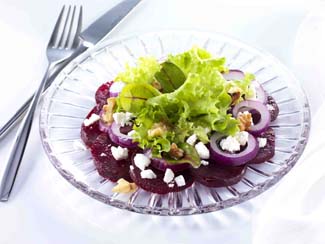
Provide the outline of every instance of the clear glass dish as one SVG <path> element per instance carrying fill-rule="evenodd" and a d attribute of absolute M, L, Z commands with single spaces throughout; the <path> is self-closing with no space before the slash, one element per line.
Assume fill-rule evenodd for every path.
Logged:
<path fill-rule="evenodd" d="M 62 176 L 77 188 L 92 197 L 109 205 L 139 213 L 163 215 L 188 215 L 215 211 L 235 205 L 248 200 L 262 193 L 280 180 L 295 164 L 301 155 L 307 142 L 310 128 L 310 114 L 307 99 L 298 82 L 286 68 L 270 55 L 249 46 L 239 41 L 221 34 L 203 32 L 183 31 L 163 31 L 152 33 L 142 34 L 102 43 L 87 51 L 67 66 L 59 75 L 45 96 L 40 117 L 40 132 L 44 148 L 52 163 Z M 266 91 L 274 97 L 280 108 L 280 113 L 277 119 L 272 125 L 276 135 L 275 157 L 271 160 L 259 165 L 250 165 L 243 179 L 238 183 L 229 187 L 211 188 L 195 183 L 189 188 L 181 192 L 162 195 L 150 193 L 140 189 L 131 194 L 124 194 L 112 193 L 111 189 L 116 184 L 99 176 L 93 163 L 91 154 L 83 145 L 80 138 L 80 127 L 86 115 L 95 104 L 94 97 L 95 92 L 99 85 L 114 78 L 117 73 L 123 69 L 126 62 L 132 65 L 139 56 L 152 55 L 160 59 L 171 53 L 179 53 L 192 47 L 194 45 L 200 46 L 219 56 L 225 56 L 229 67 L 253 73 Z"/>

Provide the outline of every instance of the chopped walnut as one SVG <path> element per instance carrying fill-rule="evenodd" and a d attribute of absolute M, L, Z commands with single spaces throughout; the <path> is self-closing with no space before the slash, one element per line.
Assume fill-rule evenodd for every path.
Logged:
<path fill-rule="evenodd" d="M 230 95 L 232 99 L 231 105 L 233 105 L 237 104 L 241 96 L 241 94 L 242 90 L 238 87 L 231 87 L 228 92 Z"/>
<path fill-rule="evenodd" d="M 169 153 L 171 157 L 176 158 L 174 159 L 179 159 L 183 157 L 184 155 L 184 149 L 183 151 L 180 147 L 179 149 L 178 146 L 174 143 L 172 143 L 171 146 Z"/>
<path fill-rule="evenodd" d="M 112 188 L 113 193 L 114 192 L 121 193 L 129 193 L 133 192 L 137 189 L 137 185 L 135 183 L 131 183 L 122 178 L 121 178 L 117 181 L 117 185 Z"/>
<path fill-rule="evenodd" d="M 155 123 L 151 129 L 149 130 L 148 131 L 148 136 L 151 137 L 157 137 L 161 136 L 167 131 L 167 127 L 164 123 L 160 122 L 159 123 Z"/>
<path fill-rule="evenodd" d="M 103 106 L 103 110 L 102 119 L 105 123 L 110 124 L 115 120 L 113 118 L 114 108 L 116 104 L 116 98 L 114 97 L 112 97 L 107 99 L 107 104 Z"/>
<path fill-rule="evenodd" d="M 154 80 L 151 85 L 158 90 L 161 90 L 162 88 L 160 82 L 156 80 Z"/>
<path fill-rule="evenodd" d="M 247 111 L 243 112 L 239 112 L 237 116 L 237 120 L 239 121 L 239 127 L 240 131 L 244 131 L 250 128 L 251 125 L 253 124 L 252 117 L 251 113 L 250 113 Z"/>
<path fill-rule="evenodd" d="M 237 104 L 237 103 L 239 100 L 241 96 L 241 93 L 239 92 L 234 92 L 236 93 L 232 93 L 231 96 L 232 100 L 231 105 L 233 105 Z"/>

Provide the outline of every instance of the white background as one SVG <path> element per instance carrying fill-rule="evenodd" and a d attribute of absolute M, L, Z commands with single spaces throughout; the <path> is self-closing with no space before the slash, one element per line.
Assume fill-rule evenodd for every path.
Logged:
<path fill-rule="evenodd" d="M 301 163 L 275 187 L 253 200 L 236 207 L 215 213 L 186 217 L 155 217 L 141 215 L 115 209 L 96 201 L 76 190 L 59 175 L 49 161 L 42 149 L 38 132 L 37 117 L 35 121 L 16 184 L 9 202 L 0 204 L 0 243 L 161 243 L 196 243 L 200 242 L 241 243 L 284 243 L 285 238 L 284 232 L 272 237 L 260 225 L 271 228 L 275 226 L 265 222 L 266 219 L 277 220 L 270 215 L 266 215 L 262 210 L 272 202 L 281 206 L 278 201 L 274 200 L 273 194 L 290 189 L 285 182 L 293 181 Z M 324 50 L 317 49 L 325 39 L 317 34 L 319 26 L 310 24 L 318 20 L 308 18 L 308 11 L 318 9 L 318 3 L 271 1 L 224 1 L 202 0 L 198 1 L 180 0 L 144 0 L 132 14 L 112 32 L 111 37 L 142 31 L 183 28 L 223 32 L 242 40 L 251 45 L 266 50 L 275 56 L 296 73 L 301 80 L 312 103 L 313 115 L 319 111 L 325 82 L 317 84 L 319 76 L 325 77 L 324 72 L 319 63 L 312 63 L 316 56 L 320 61 L 324 55 Z M 0 98 L 0 125 L 8 119 L 11 114 L 33 91 L 42 77 L 46 63 L 44 50 L 62 4 L 76 3 L 84 6 L 84 27 L 119 1 L 95 0 L 90 1 L 10 0 L 0 0 Z M 0 141 L 0 171 L 7 159 L 14 134 L 13 132 L 4 140 Z M 317 237 L 317 228 L 307 232 L 306 236 L 313 234 L 316 238 L 311 243 L 325 243 L 325 238 Z M 299 229 L 293 229 L 293 235 L 299 235 Z M 297 221 L 283 227 L 285 231 Z M 322 127 L 317 128 L 323 133 Z M 319 19 L 324 12 L 320 12 Z M 319 121 L 323 118 L 317 117 Z"/>

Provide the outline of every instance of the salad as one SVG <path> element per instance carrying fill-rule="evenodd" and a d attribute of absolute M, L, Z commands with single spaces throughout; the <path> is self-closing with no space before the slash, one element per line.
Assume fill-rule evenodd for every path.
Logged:
<path fill-rule="evenodd" d="M 126 65 L 125 70 L 117 75 L 114 80 L 100 86 L 95 95 L 96 105 L 89 113 L 83 123 L 80 136 L 92 154 L 98 173 L 103 177 L 117 183 L 113 190 L 114 192 L 127 193 L 135 191 L 138 187 L 154 193 L 163 194 L 182 190 L 192 185 L 195 181 L 209 187 L 229 186 L 240 181 L 245 173 L 248 164 L 256 164 L 265 162 L 274 156 L 275 136 L 269 123 L 277 118 L 279 110 L 275 100 L 265 92 L 253 75 L 239 70 L 229 70 L 225 65 L 227 59 L 215 57 L 205 49 L 194 47 L 188 51 L 174 55 L 169 55 L 162 63 L 153 57 L 140 57 L 135 67 Z"/>

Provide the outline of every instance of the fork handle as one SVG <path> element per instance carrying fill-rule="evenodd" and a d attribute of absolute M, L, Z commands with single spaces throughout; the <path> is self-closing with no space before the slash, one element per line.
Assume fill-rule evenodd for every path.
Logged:
<path fill-rule="evenodd" d="M 50 70 L 53 66 L 49 64 L 46 72 L 41 83 L 40 84 L 32 100 L 27 113 L 18 131 L 12 148 L 10 154 L 9 159 L 6 165 L 1 178 L 0 193 L 0 201 L 7 201 L 13 187 L 15 180 L 25 149 L 28 139 L 32 124 L 35 110 L 39 101 L 41 95 L 45 87 L 47 80 L 49 76 Z"/>

